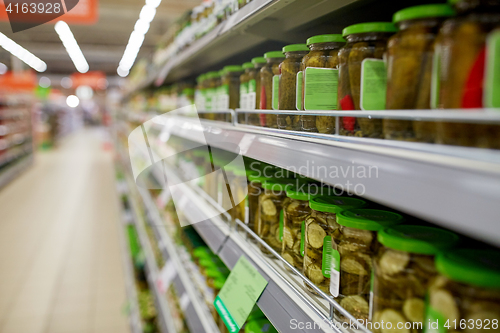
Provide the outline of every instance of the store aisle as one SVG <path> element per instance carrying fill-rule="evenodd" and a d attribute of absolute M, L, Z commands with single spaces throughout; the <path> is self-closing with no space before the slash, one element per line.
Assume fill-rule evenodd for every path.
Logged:
<path fill-rule="evenodd" d="M 0 333 L 26 333 L 129 332 L 128 321 L 123 312 L 126 297 L 118 230 L 119 209 L 114 178 L 112 154 L 103 149 L 102 132 L 94 129 L 82 131 L 71 136 L 55 151 L 37 154 L 36 164 L 31 169 L 0 192 Z"/>

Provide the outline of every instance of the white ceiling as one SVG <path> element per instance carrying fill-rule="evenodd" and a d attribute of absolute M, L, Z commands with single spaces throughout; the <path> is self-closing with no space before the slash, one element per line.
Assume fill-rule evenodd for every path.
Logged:
<path fill-rule="evenodd" d="M 98 70 L 103 71 L 109 75 L 116 75 L 116 70 L 120 61 L 131 33 L 133 29 L 145 0 L 99 0 L 99 21 L 93 25 L 70 25 L 72 31 L 90 66 L 90 70 Z M 9 22 L 0 22 L 0 31 L 47 63 L 48 67 L 46 74 L 70 74 L 76 70 L 54 29 L 54 24 L 46 24 L 24 31 L 13 34 Z M 156 16 L 146 37 L 138 58 L 149 56 L 154 50 L 157 43 L 173 22 L 186 11 L 201 3 L 201 0 L 163 0 L 157 10 Z M 0 61 L 9 65 L 10 55 L 0 47 Z"/>

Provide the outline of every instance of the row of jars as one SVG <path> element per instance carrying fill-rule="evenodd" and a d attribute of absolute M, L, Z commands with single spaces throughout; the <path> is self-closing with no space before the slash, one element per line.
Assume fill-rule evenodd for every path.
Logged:
<path fill-rule="evenodd" d="M 342 34 L 322 35 L 309 38 L 306 44 L 296 44 L 285 46 L 282 51 L 269 52 L 241 66 L 228 66 L 220 73 L 212 72 L 198 78 L 197 103 L 199 109 L 208 110 L 242 109 L 291 110 L 363 110 L 442 109 L 500 107 L 498 88 L 500 56 L 494 51 L 500 46 L 500 30 L 496 29 L 500 21 L 500 0 L 450 0 L 451 4 L 434 4 L 411 7 L 395 13 L 393 22 L 373 22 L 357 24 L 345 28 Z M 493 148 L 500 148 L 500 130 L 496 125 L 342 117 L 339 130 L 342 135 Z M 301 117 L 277 114 L 260 114 L 249 113 L 240 117 L 239 121 L 251 125 L 328 134 L 335 133 L 335 118 L 327 116 L 309 116 L 306 111 Z M 218 92 L 226 96 L 224 105 L 211 102 L 208 109 L 205 94 L 216 86 L 226 87 Z"/>
<path fill-rule="evenodd" d="M 439 319 L 439 330 L 445 329 L 444 324 L 455 325 L 453 331 L 474 332 L 481 329 L 479 322 L 489 322 L 492 329 L 500 318 L 500 252 L 491 250 L 457 249 L 459 237 L 450 231 L 428 226 L 404 224 L 403 216 L 394 212 L 372 208 L 367 201 L 356 197 L 335 195 L 331 189 L 306 179 L 294 178 L 293 174 L 257 161 L 247 162 L 247 172 L 235 172 L 231 167 L 226 171 L 232 184 L 239 183 L 248 193 L 242 202 L 236 200 L 235 205 L 242 207 L 230 213 L 234 219 L 240 219 L 269 246 L 258 245 L 264 256 L 274 257 L 269 248 L 278 254 L 323 292 L 334 297 L 340 306 L 375 332 L 380 332 L 381 322 L 402 326 L 401 332 L 419 332 L 431 329 L 429 325 Z M 475 330 L 464 329 L 463 322 L 473 319 Z M 317 294 L 314 288 L 304 282 L 305 289 L 313 294 Z M 349 321 L 337 310 L 337 320 Z M 210 195 L 217 197 L 216 190 Z M 209 185 L 204 189 L 210 192 Z M 293 272 L 286 264 L 286 269 Z"/>

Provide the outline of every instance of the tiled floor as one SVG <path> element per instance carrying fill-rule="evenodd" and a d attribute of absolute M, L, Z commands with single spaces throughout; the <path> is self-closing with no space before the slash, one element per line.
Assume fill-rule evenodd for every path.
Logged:
<path fill-rule="evenodd" d="M 97 130 L 85 130 L 67 138 L 59 148 L 49 153 L 37 153 L 35 165 L 16 180 L 0 191 L 0 333 L 72 333 L 83 332 L 124 333 L 129 331 L 128 322 L 123 310 L 126 302 L 124 277 L 119 240 L 119 209 L 114 178 L 112 154 L 103 149 L 102 133 Z"/>

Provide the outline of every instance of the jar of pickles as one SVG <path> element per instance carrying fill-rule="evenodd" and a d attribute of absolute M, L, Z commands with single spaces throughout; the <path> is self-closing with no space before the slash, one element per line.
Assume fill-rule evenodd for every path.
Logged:
<path fill-rule="evenodd" d="M 236 65 L 230 66 L 225 66 L 223 70 L 223 74 L 221 78 L 220 99 L 219 110 L 224 111 L 233 110 L 239 108 L 240 98 L 240 77 L 243 71 L 243 67 Z M 224 114 L 225 121 L 230 121 L 231 114 Z"/>
<path fill-rule="evenodd" d="M 436 80 L 439 84 L 433 88 L 437 93 L 435 106 L 439 108 L 483 108 L 484 93 L 493 83 L 484 80 L 485 64 L 494 53 L 486 50 L 486 41 L 488 33 L 499 26 L 500 18 L 500 0 L 456 0 L 452 2 L 459 16 L 445 21 L 438 37 L 436 63 L 435 67 L 439 69 Z M 499 146 L 497 139 L 498 126 L 493 125 L 471 124 L 456 122 L 443 122 L 438 124 L 437 142 L 444 144 L 493 148 Z"/>
<path fill-rule="evenodd" d="M 195 94 L 195 103 L 197 110 L 206 110 L 205 101 L 206 103 L 205 94 L 206 96 L 205 86 L 204 84 L 206 80 L 206 74 L 199 75 L 196 80 L 197 84 Z"/>
<path fill-rule="evenodd" d="M 255 68 L 249 72 L 248 97 L 248 110 L 254 110 L 260 108 L 260 97 L 261 87 L 260 72 L 267 62 L 265 57 L 257 57 L 252 59 L 252 62 Z M 247 125 L 260 126 L 260 118 L 258 114 L 247 114 Z"/>
<path fill-rule="evenodd" d="M 387 75 L 383 57 L 386 51 L 388 38 L 397 31 L 393 23 L 386 22 L 373 22 L 351 25 L 343 30 L 343 36 L 347 39 L 347 43 L 339 52 L 339 78 L 338 105 L 340 110 L 381 110 L 385 109 Z M 382 136 L 382 119 L 344 117 L 341 119 L 342 127 L 340 133 L 344 135 L 378 138 Z"/>
<path fill-rule="evenodd" d="M 461 249 L 438 254 L 436 258 L 436 267 L 439 274 L 430 286 L 428 293 L 428 303 L 425 323 L 437 322 L 439 332 L 479 332 L 489 330 L 498 331 L 500 318 L 500 252 L 494 250 Z M 427 333 L 431 331 L 427 328 Z"/>
<path fill-rule="evenodd" d="M 259 205 L 259 197 L 264 191 L 261 183 L 271 179 L 256 174 L 248 175 L 249 184 L 248 185 L 248 227 L 253 231 L 258 234 L 257 227 L 260 214 Z"/>
<path fill-rule="evenodd" d="M 250 78 L 251 71 L 255 68 L 251 62 L 247 62 L 242 65 L 244 71 L 240 77 L 240 103 L 239 108 L 244 110 L 248 109 L 248 90 Z M 238 114 L 238 123 L 246 123 L 246 114 Z"/>
<path fill-rule="evenodd" d="M 218 88 L 220 85 L 220 76 L 217 71 L 213 71 L 206 74 L 207 79 L 206 98 L 206 107 L 207 111 L 213 111 L 217 110 L 217 98 Z M 206 117 L 211 120 L 215 120 L 215 114 L 209 112 Z"/>
<path fill-rule="evenodd" d="M 338 53 L 340 48 L 345 45 L 345 39 L 339 34 L 312 36 L 306 41 L 311 51 L 302 59 L 301 72 L 297 75 L 302 76 L 302 97 L 301 110 L 337 110 L 338 76 Z M 313 116 L 305 114 L 301 116 L 301 130 L 309 132 L 316 132 L 330 134 L 334 133 L 335 129 L 335 118 L 330 116 Z"/>
<path fill-rule="evenodd" d="M 340 235 L 339 224 L 336 222 L 337 214 L 344 210 L 364 207 L 366 202 L 360 199 L 348 197 L 321 196 L 316 197 L 309 201 L 309 206 L 312 210 L 310 215 L 305 219 L 304 251 L 303 268 L 303 272 L 306 277 L 320 289 L 325 293 L 329 293 L 331 272 L 331 259 L 333 251 L 333 245 Z M 308 284 L 304 283 L 307 290 L 314 294 L 317 294 Z"/>
<path fill-rule="evenodd" d="M 430 109 L 432 68 L 435 40 L 442 22 L 447 18 L 454 15 L 454 10 L 448 4 L 430 4 L 406 8 L 395 13 L 393 21 L 398 27 L 400 31 L 390 38 L 388 42 L 387 63 L 387 87 L 386 108 L 395 110 L 410 109 Z M 385 119 L 383 125 L 384 138 L 395 140 L 414 140 L 416 135 L 417 141 L 433 142 L 435 138 L 435 122 L 429 122 Z"/>
<path fill-rule="evenodd" d="M 399 225 L 384 230 L 378 233 L 378 241 L 382 244 L 373 262 L 374 275 L 372 288 L 373 298 L 372 323 L 392 323 L 392 327 L 405 327 L 412 326 L 414 330 L 403 328 L 403 332 L 410 333 L 414 331 L 421 332 L 423 327 L 416 324 L 422 325 L 424 320 L 425 296 L 429 285 L 437 275 L 434 259 L 435 255 L 444 250 L 450 249 L 457 244 L 459 238 L 456 234 L 442 229 L 424 226 L 406 225 Z M 403 326 L 408 322 L 413 323 L 412 325 Z"/>
<path fill-rule="evenodd" d="M 231 176 L 228 175 L 228 181 L 230 186 L 232 198 L 231 205 L 234 201 L 235 207 L 231 209 L 232 225 L 236 226 L 235 219 L 239 220 L 245 224 L 246 218 L 246 209 L 247 201 L 246 199 L 248 191 L 247 177 L 245 169 L 242 169 L 238 167 L 230 167 Z"/>
<path fill-rule="evenodd" d="M 260 75 L 261 84 L 260 99 L 260 109 L 265 110 L 279 110 L 279 91 L 280 69 L 280 64 L 284 59 L 285 57 L 282 51 L 272 51 L 264 54 L 264 58 L 266 59 L 266 64 L 261 68 Z M 273 128 L 277 128 L 277 114 L 262 114 L 260 119 L 262 126 Z"/>
<path fill-rule="evenodd" d="M 278 105 L 280 110 L 299 110 L 302 108 L 297 108 L 297 101 L 301 102 L 301 92 L 298 91 L 297 80 L 298 74 L 300 70 L 301 62 L 303 57 L 308 54 L 309 50 L 306 44 L 294 44 L 283 47 L 283 52 L 286 58 L 280 65 L 281 77 L 279 81 L 279 98 Z M 290 130 L 300 130 L 300 116 L 295 116 L 278 114 L 277 119 L 278 128 Z"/>
<path fill-rule="evenodd" d="M 284 214 L 283 223 L 283 237 L 281 255 L 287 261 L 297 269 L 302 272 L 303 265 L 304 247 L 305 218 L 312 212 L 309 206 L 309 201 L 315 196 L 319 195 L 322 188 L 314 184 L 306 184 L 303 189 L 295 187 L 288 189 L 286 192 L 287 197 L 283 204 L 283 210 Z M 285 264 L 285 269 L 290 270 Z"/>
<path fill-rule="evenodd" d="M 401 223 L 404 219 L 401 215 L 387 211 L 372 209 L 354 209 L 343 211 L 336 215 L 340 233 L 335 241 L 333 259 L 339 259 L 331 270 L 336 272 L 331 273 L 330 288 L 331 294 L 338 299 L 340 305 L 357 319 L 365 321 L 369 319 L 370 284 L 372 273 L 372 260 L 378 249 L 377 232 L 387 227 Z M 340 313 L 336 313 L 340 320 L 347 321 Z"/>

